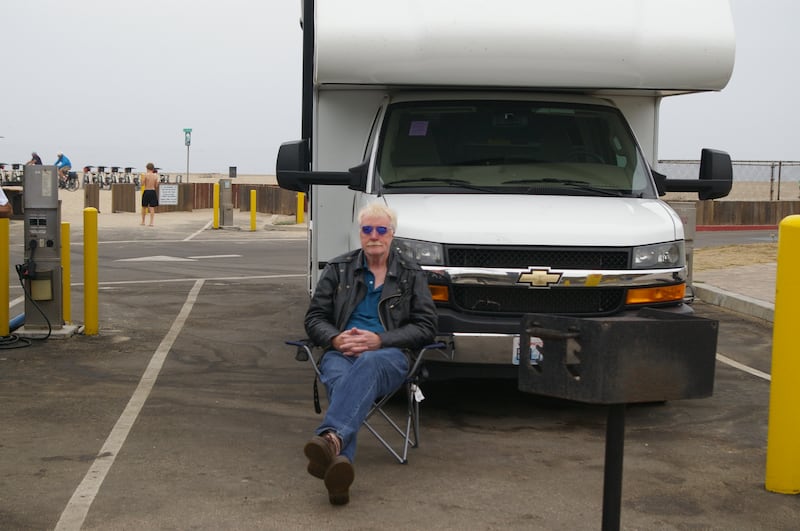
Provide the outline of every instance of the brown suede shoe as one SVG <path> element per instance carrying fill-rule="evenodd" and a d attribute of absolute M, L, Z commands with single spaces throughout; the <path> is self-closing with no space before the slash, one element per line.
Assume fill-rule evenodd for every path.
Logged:
<path fill-rule="evenodd" d="M 347 457 L 339 455 L 334 457 L 324 476 L 324 480 L 329 496 L 329 500 L 332 505 L 344 505 L 349 503 L 349 488 L 354 480 L 354 468 Z"/>
<path fill-rule="evenodd" d="M 304 454 L 309 460 L 307 470 L 309 474 L 320 479 L 324 479 L 327 470 L 333 459 L 337 454 L 336 444 L 327 437 L 315 435 L 311 439 L 304 447 Z"/>

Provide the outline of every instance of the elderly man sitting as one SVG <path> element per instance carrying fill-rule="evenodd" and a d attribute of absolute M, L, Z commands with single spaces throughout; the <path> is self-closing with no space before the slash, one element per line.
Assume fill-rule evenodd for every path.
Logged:
<path fill-rule="evenodd" d="M 349 488 L 354 479 L 353 459 L 355 455 L 357 434 L 375 399 L 391 392 L 403 383 L 408 370 L 408 358 L 402 349 L 417 349 L 433 341 L 436 334 L 437 316 L 424 271 L 409 257 L 401 255 L 391 244 L 397 224 L 396 214 L 382 203 L 372 203 L 360 211 L 358 217 L 361 248 L 330 260 L 319 280 L 305 317 L 305 328 L 312 342 L 327 349 L 321 361 L 321 380 L 328 392 L 329 407 L 313 438 L 305 445 L 304 452 L 309 461 L 307 469 L 311 475 L 323 479 L 332 504 L 339 505 L 349 503 Z"/>

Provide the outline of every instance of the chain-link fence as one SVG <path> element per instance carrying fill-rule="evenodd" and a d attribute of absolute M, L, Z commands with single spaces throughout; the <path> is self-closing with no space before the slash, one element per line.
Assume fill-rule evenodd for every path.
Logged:
<path fill-rule="evenodd" d="M 800 161 L 733 161 L 733 184 L 731 193 L 726 197 L 718 200 L 747 201 L 792 201 L 800 198 Z M 664 174 L 669 178 L 682 179 L 698 179 L 700 160 L 663 160 L 658 162 L 657 171 Z M 662 199 L 682 201 L 697 199 L 697 194 L 671 192 Z"/>

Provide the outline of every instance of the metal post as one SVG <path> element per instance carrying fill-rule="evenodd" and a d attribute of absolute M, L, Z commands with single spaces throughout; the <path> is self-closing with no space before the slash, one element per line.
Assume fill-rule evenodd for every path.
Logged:
<path fill-rule="evenodd" d="M 4 337 L 8 335 L 10 330 L 9 319 L 9 276 L 8 267 L 3 266 L 0 270 L 0 337 Z M 10 256 L 10 244 L 9 219 L 4 218 L 0 218 L 0 255 L 3 259 L 2 262 L 8 264 Z"/>
<path fill-rule="evenodd" d="M 70 224 L 67 222 L 61 222 L 61 253 L 62 279 L 61 283 L 62 287 L 62 314 L 63 318 L 66 323 L 71 323 L 71 266 L 70 233 Z"/>
<path fill-rule="evenodd" d="M 778 175 L 777 180 L 778 184 L 777 185 L 777 200 L 780 200 L 781 182 L 782 165 L 782 161 L 778 161 Z"/>
<path fill-rule="evenodd" d="M 220 225 L 220 218 L 219 214 L 220 204 L 220 186 L 218 182 L 213 184 L 213 217 L 212 217 L 214 229 L 219 229 Z"/>
<path fill-rule="evenodd" d="M 796 302 L 800 296 L 800 286 L 796 278 L 800 262 L 800 215 L 790 215 L 781 221 L 779 227 L 775 309 L 771 363 L 771 375 L 766 466 L 766 489 L 773 492 L 796 495 L 800 493 L 800 431 L 796 408 L 800 398 L 800 388 L 797 383 L 800 372 L 800 359 L 797 355 L 797 325 L 799 312 Z"/>
<path fill-rule="evenodd" d="M 770 165 L 770 191 L 769 200 L 772 201 L 773 199 L 774 187 L 774 183 L 775 179 L 774 176 L 775 164 L 773 161 Z"/>
<path fill-rule="evenodd" d="M 99 335 L 99 293 L 98 242 L 97 209 L 91 207 L 83 209 L 84 232 L 84 334 L 88 336 Z"/>
<path fill-rule="evenodd" d="M 186 183 L 189 183 L 189 152 L 191 141 L 191 136 L 192 128 L 184 128 L 185 142 L 187 149 L 186 175 Z"/>
<path fill-rule="evenodd" d="M 256 195 L 257 193 L 255 189 L 250 189 L 250 231 L 256 231 Z"/>
<path fill-rule="evenodd" d="M 296 205 L 296 223 L 301 225 L 304 221 L 305 205 L 305 194 L 302 192 L 298 192 L 296 198 L 297 196 Z"/>
<path fill-rule="evenodd" d="M 624 442 L 625 422 L 625 404 L 614 404 L 609 407 L 607 421 L 604 475 L 602 531 L 618 531 L 620 527 Z"/>

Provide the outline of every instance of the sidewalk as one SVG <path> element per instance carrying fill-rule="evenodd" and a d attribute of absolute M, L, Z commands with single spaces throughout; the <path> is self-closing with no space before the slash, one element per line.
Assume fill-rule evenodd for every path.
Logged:
<path fill-rule="evenodd" d="M 98 228 L 120 228 L 138 226 L 141 222 L 140 192 L 136 192 L 136 212 L 112 212 L 111 190 L 100 190 L 100 201 L 97 218 Z M 213 218 L 213 208 L 188 211 L 182 211 L 155 213 L 154 227 L 144 226 L 143 230 L 156 230 L 193 223 L 212 222 Z M 72 193 L 63 189 L 58 191 L 61 204 L 61 222 L 70 224 L 70 229 L 82 233 L 84 220 L 84 193 L 82 188 Z M 305 224 L 299 225 L 295 224 L 295 216 L 291 216 L 261 213 L 256 212 L 256 230 L 305 230 Z M 250 231 L 250 212 L 233 209 L 233 228 Z M 144 221 L 149 224 L 149 213 Z"/>
<path fill-rule="evenodd" d="M 733 267 L 722 269 L 701 271 L 694 273 L 692 287 L 695 296 L 704 302 L 762 319 L 770 322 L 774 320 L 777 263 L 767 263 Z"/>

